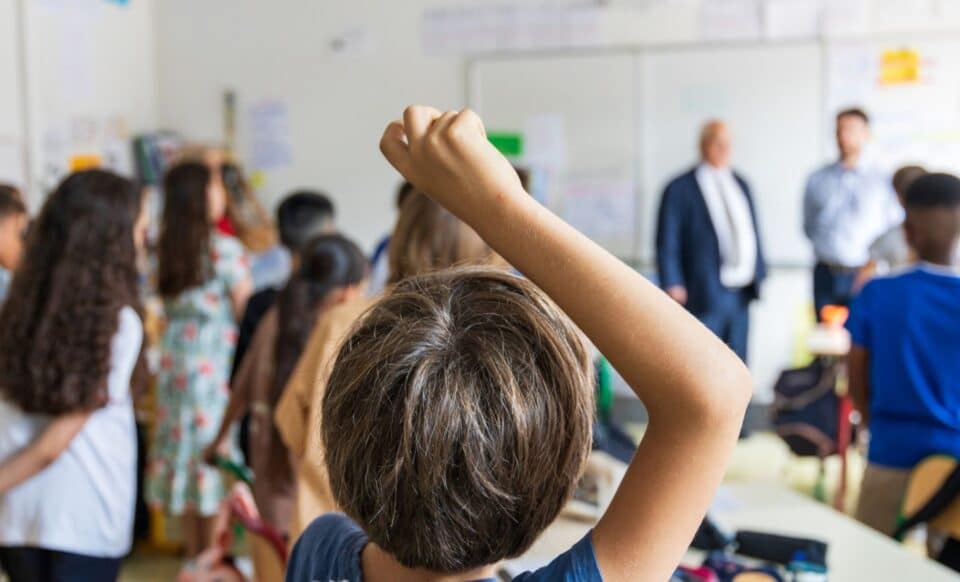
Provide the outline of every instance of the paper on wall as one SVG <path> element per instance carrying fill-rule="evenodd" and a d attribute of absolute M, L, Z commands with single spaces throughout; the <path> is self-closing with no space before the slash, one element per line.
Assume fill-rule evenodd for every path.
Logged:
<path fill-rule="evenodd" d="M 704 40 L 722 41 L 741 40 L 753 40 L 761 38 L 761 5 L 760 0 L 711 0 L 702 4 L 701 9 L 701 33 Z"/>
<path fill-rule="evenodd" d="M 288 105 L 281 100 L 263 100 L 251 106 L 249 112 L 250 158 L 250 165 L 252 170 L 274 170 L 286 167 L 293 163 L 292 125 Z"/>
<path fill-rule="evenodd" d="M 822 0 L 767 0 L 763 8 L 764 38 L 772 40 L 782 40 L 808 38 L 815 38 L 819 36 L 822 10 Z"/>
<path fill-rule="evenodd" d="M 424 12 L 421 30 L 423 47 L 427 54 L 439 55 L 518 50 L 589 47 L 604 46 L 608 41 L 606 21 L 607 9 L 603 6 L 584 3 L 566 5 L 549 4 L 537 5 L 508 4 L 484 6 L 471 6 L 429 9 Z"/>
<path fill-rule="evenodd" d="M 829 38 L 862 37 L 868 33 L 870 11 L 869 0 L 824 0 L 823 25 L 823 34 Z"/>
<path fill-rule="evenodd" d="M 522 163 L 530 167 L 552 170 L 564 169 L 568 161 L 568 146 L 565 120 L 560 114 L 539 114 L 528 117 L 525 121 L 523 130 L 525 151 Z"/>
<path fill-rule="evenodd" d="M 564 217 L 572 226 L 590 238 L 601 243 L 632 236 L 634 231 L 635 213 L 635 201 L 633 181 L 615 176 L 599 176 L 570 177 L 565 181 L 563 203 Z"/>

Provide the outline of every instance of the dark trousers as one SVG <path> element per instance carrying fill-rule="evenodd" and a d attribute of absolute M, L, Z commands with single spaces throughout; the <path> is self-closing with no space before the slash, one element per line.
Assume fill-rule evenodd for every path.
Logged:
<path fill-rule="evenodd" d="M 727 291 L 718 296 L 707 312 L 695 314 L 700 321 L 726 343 L 743 361 L 747 363 L 748 351 L 748 339 L 750 318 L 749 313 L 750 298 L 746 290 L 736 289 Z"/>
<path fill-rule="evenodd" d="M 0 547 L 0 568 L 6 572 L 12 582 L 111 582 L 117 579 L 121 563 L 121 558 L 101 558 L 30 547 Z"/>
<path fill-rule="evenodd" d="M 818 262 L 814 270 L 814 296 L 817 320 L 820 321 L 822 308 L 828 305 L 849 306 L 853 296 L 853 287 L 859 270 L 855 268 L 848 268 L 831 266 L 824 263 Z"/>

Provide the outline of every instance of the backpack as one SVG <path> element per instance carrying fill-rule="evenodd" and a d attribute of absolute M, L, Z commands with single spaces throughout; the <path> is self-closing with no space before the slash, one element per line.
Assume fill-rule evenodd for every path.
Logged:
<path fill-rule="evenodd" d="M 824 458 L 837 452 L 838 423 L 840 404 L 836 392 L 837 368 L 821 358 L 816 358 L 809 366 L 783 371 L 774 387 L 775 399 L 772 407 L 773 423 L 777 433 L 787 444 L 793 453 L 799 456 Z"/>

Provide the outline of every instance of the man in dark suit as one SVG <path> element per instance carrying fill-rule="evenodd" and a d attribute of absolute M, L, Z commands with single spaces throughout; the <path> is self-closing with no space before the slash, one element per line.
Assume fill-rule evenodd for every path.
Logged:
<path fill-rule="evenodd" d="M 700 141 L 701 161 L 699 165 L 671 181 L 663 194 L 658 220 L 657 237 L 657 261 L 661 287 L 722 339 L 746 362 L 750 303 L 757 298 L 766 271 L 755 211 L 748 184 L 731 169 L 731 136 L 727 125 L 721 121 L 710 121 L 703 128 Z"/>

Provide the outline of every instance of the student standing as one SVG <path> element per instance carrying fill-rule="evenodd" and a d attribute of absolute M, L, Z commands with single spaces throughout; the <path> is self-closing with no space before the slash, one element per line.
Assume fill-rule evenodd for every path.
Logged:
<path fill-rule="evenodd" d="M 446 113 L 414 106 L 386 130 L 381 147 L 390 162 L 413 183 L 465 221 L 531 281 L 499 271 L 476 269 L 439 272 L 402 281 L 366 314 L 343 345 L 327 384 L 320 429 L 333 495 L 347 515 L 329 514 L 316 520 L 296 544 L 287 571 L 287 581 L 495 580 L 499 561 L 523 554 L 555 519 L 570 496 L 589 456 L 594 409 L 588 355 L 580 330 L 607 355 L 648 408 L 652 420 L 607 512 L 589 534 L 543 569 L 519 575 L 516 581 L 667 581 L 686 551 L 717 489 L 734 446 L 751 393 L 751 377 L 739 358 L 681 307 L 631 269 L 545 209 L 523 190 L 507 160 L 489 143 L 481 121 L 471 111 Z"/>
<path fill-rule="evenodd" d="M 822 308 L 827 305 L 848 305 L 854 294 L 858 274 L 870 258 L 869 251 L 871 244 L 892 227 L 899 225 L 903 219 L 903 210 L 898 203 L 888 176 L 867 164 L 863 158 L 864 149 L 870 137 L 868 115 L 860 109 L 850 109 L 838 113 L 836 121 L 836 136 L 840 159 L 815 172 L 808 180 L 804 198 L 804 232 L 812 244 L 816 262 L 814 273 L 814 299 L 817 318 L 820 319 Z"/>
<path fill-rule="evenodd" d="M 367 272 L 367 259 L 356 244 L 340 235 L 327 234 L 297 244 L 297 269 L 279 294 L 275 306 L 269 309 L 254 335 L 248 356 L 243 361 L 233 383 L 230 402 L 215 439 L 207 448 L 204 457 L 208 459 L 224 446 L 229 438 L 231 425 L 245 414 L 250 412 L 250 464 L 255 476 L 253 494 L 261 515 L 267 522 L 283 532 L 288 531 L 293 505 L 293 475 L 289 460 L 289 454 L 273 424 L 273 413 L 277 402 L 294 368 L 317 321 L 334 307 L 362 296 Z"/>
<path fill-rule="evenodd" d="M 27 210 L 17 190 L 9 186 L 0 184 L 0 304 L 4 301 L 7 294 L 12 274 L 19 263 L 23 248 L 23 242 L 28 222 Z"/>
<path fill-rule="evenodd" d="M 86 171 L 67 178 L 49 197 L 32 229 L 21 268 L 14 279 L 8 300 L 0 313 L 0 511 L 0 564 L 14 582 L 110 581 L 116 579 L 121 559 L 131 548 L 136 483 L 136 436 L 131 382 L 135 376 L 142 379 L 141 345 L 143 332 L 139 311 L 139 280 L 136 264 L 137 249 L 142 247 L 147 227 L 140 189 L 124 178 L 102 171 Z"/>
<path fill-rule="evenodd" d="M 960 458 L 960 299 L 960 266 L 956 262 L 960 236 L 960 179 L 944 174 L 930 174 L 917 179 L 906 192 L 905 238 L 921 262 L 915 267 L 894 276 L 876 278 L 866 285 L 852 306 L 848 325 L 854 345 L 849 358 L 850 393 L 871 432 L 867 465 L 856 515 L 862 522 L 889 535 L 894 530 L 911 469 L 926 457 L 938 453 Z"/>
<path fill-rule="evenodd" d="M 330 310 L 315 326 L 303 354 L 292 374 L 275 411 L 275 424 L 297 465 L 296 505 L 291 525 L 291 538 L 295 538 L 317 516 L 335 509 L 324 464 L 319 431 L 322 402 L 327 380 L 341 342 L 358 319 L 378 299 L 366 297 L 345 303 Z M 488 264 L 499 259 L 472 229 L 424 194 L 413 191 L 403 204 L 390 245 L 390 276 L 387 283 L 389 287 L 409 277 L 461 264 Z"/>
<path fill-rule="evenodd" d="M 212 521 L 226 492 L 225 483 L 219 471 L 203 462 L 202 451 L 214 438 L 229 399 L 229 377 L 237 336 L 237 320 L 244 308 L 252 288 L 247 260 L 239 241 L 216 232 L 216 225 L 224 216 L 226 196 L 218 168 L 198 163 L 186 162 L 171 168 L 164 182 L 165 205 L 158 249 L 158 291 L 164 302 L 166 325 L 160 345 L 160 367 L 157 383 L 156 426 L 147 469 L 147 500 L 180 518 L 187 557 L 195 557 L 211 541 Z M 230 441 L 223 452 L 228 456 L 238 456 L 234 444 Z"/>

